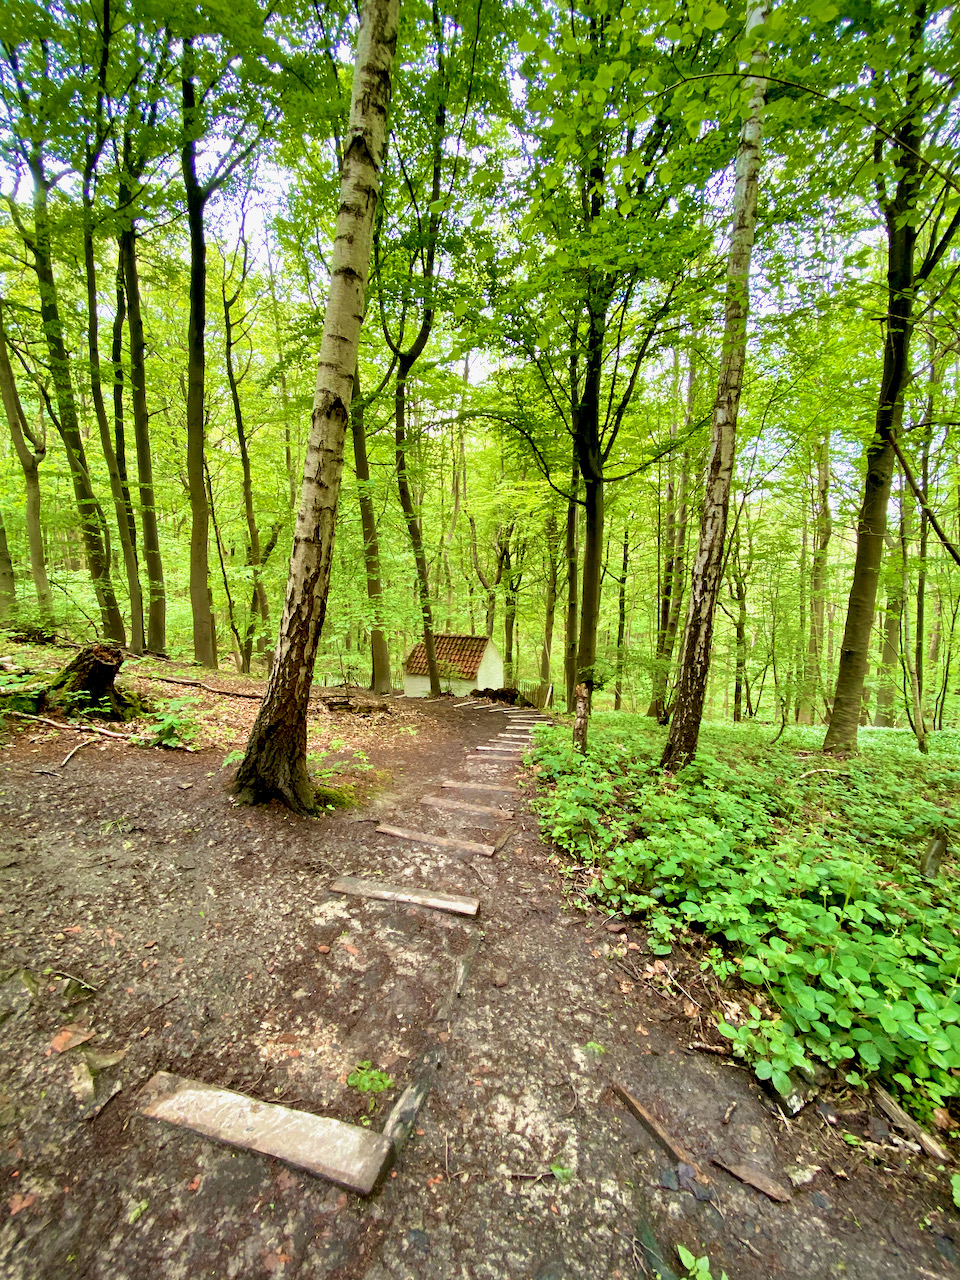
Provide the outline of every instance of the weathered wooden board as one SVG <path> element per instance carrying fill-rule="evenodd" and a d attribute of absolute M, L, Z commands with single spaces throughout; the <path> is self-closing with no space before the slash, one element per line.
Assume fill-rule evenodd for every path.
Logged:
<path fill-rule="evenodd" d="M 512 746 L 505 743 L 503 744 L 481 744 L 476 747 L 476 751 L 504 754 L 521 754 L 524 749 L 521 745 Z"/>
<path fill-rule="evenodd" d="M 498 820 L 502 819 L 506 820 L 513 817 L 513 811 L 475 804 L 442 796 L 426 796 L 421 798 L 421 804 L 436 808 L 461 812 L 483 818 Z"/>
<path fill-rule="evenodd" d="M 493 846 L 475 842 L 438 836 L 430 833 L 420 832 L 381 824 L 376 829 L 377 833 L 387 834 L 398 838 L 444 848 L 459 849 L 467 852 L 480 854 L 491 858 L 495 851 Z"/>
<path fill-rule="evenodd" d="M 445 788 L 462 788 L 473 790 L 488 791 L 514 795 L 518 794 L 515 787 L 508 785 L 478 782 L 467 780 L 443 779 L 440 785 Z"/>
<path fill-rule="evenodd" d="M 218 1141 L 280 1159 L 366 1196 L 373 1190 L 394 1155 L 393 1143 L 383 1135 L 333 1119 L 263 1102 L 235 1092 L 161 1071 L 150 1078 L 140 1096 L 139 1109 L 143 1115 L 186 1128 Z"/>
<path fill-rule="evenodd" d="M 335 892 L 428 907 L 474 917 L 479 909 L 479 899 L 417 889 L 409 889 L 376 881 L 346 876 L 338 878 L 330 887 Z"/>

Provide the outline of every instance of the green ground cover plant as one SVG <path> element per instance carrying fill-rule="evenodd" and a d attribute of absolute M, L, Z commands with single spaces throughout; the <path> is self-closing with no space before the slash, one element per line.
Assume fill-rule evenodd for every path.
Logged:
<path fill-rule="evenodd" d="M 765 994 L 738 1027 L 721 1021 L 719 1029 L 762 1078 L 785 1090 L 790 1069 L 838 1068 L 855 1087 L 879 1075 L 921 1116 L 960 1097 L 960 918 L 957 865 L 949 852 L 935 879 L 924 878 L 918 862 L 932 831 L 942 828 L 955 839 L 960 788 L 960 737 L 952 732 L 932 735 L 930 755 L 920 756 L 911 736 L 895 730 L 864 730 L 859 755 L 844 760 L 817 753 L 821 731 L 794 729 L 772 745 L 773 729 L 747 725 L 707 728 L 696 760 L 671 778 L 658 768 L 663 732 L 642 715 L 595 715 L 591 749 L 585 758 L 574 753 L 565 729 L 539 729 L 534 756 L 539 772 L 538 810 L 558 851 L 594 877 L 587 891 L 598 905 L 645 918 L 653 951 L 664 955 L 686 935 L 709 939 L 702 965 L 724 980 L 733 974 Z"/>

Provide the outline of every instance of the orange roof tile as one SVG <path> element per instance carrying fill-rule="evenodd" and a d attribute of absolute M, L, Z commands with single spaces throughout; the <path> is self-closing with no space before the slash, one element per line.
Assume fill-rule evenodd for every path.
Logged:
<path fill-rule="evenodd" d="M 488 641 L 485 636 L 435 634 L 434 638 L 437 662 L 441 675 L 453 675 L 464 680 L 471 680 L 476 678 Z M 406 674 L 424 676 L 429 675 L 424 644 L 422 641 L 413 647 L 404 664 Z"/>

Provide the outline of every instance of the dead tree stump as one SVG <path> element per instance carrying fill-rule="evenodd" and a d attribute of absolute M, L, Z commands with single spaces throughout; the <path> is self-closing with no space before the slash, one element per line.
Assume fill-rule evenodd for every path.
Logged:
<path fill-rule="evenodd" d="M 127 720 L 139 711 L 138 701 L 131 695 L 115 687 L 115 679 L 124 660 L 124 653 L 119 647 L 104 643 L 95 643 L 85 647 L 68 663 L 48 685 L 45 692 L 45 705 L 67 711 L 77 710 L 107 719 Z"/>

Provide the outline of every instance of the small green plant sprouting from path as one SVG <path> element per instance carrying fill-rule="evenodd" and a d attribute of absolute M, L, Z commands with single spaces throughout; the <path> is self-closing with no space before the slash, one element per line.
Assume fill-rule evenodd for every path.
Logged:
<path fill-rule="evenodd" d="M 375 1095 L 385 1091 L 393 1087 L 394 1081 L 388 1074 L 373 1067 L 370 1060 L 358 1062 L 356 1069 L 347 1078 L 347 1084 L 362 1093 L 371 1095 L 369 1105 L 369 1112 L 373 1112 L 376 1105 Z"/>
<path fill-rule="evenodd" d="M 709 1258 L 705 1256 L 697 1258 L 686 1248 L 682 1245 L 677 1245 L 677 1252 L 690 1280 L 714 1280 L 710 1265 Z M 728 1280 L 726 1273 L 722 1272 L 718 1280 Z"/>

